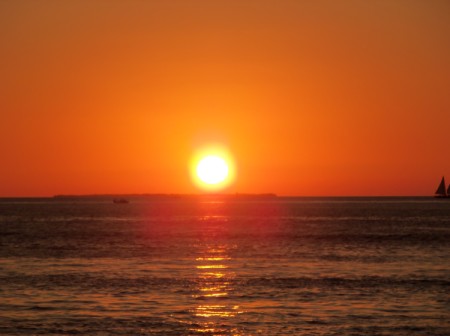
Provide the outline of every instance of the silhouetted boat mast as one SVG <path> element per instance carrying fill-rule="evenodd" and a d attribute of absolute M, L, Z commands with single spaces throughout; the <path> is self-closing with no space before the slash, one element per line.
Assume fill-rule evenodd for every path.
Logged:
<path fill-rule="evenodd" d="M 445 178 L 443 176 L 442 179 L 435 193 L 435 197 L 438 198 L 449 198 L 450 196 L 450 184 L 447 191 L 446 190 Z"/>

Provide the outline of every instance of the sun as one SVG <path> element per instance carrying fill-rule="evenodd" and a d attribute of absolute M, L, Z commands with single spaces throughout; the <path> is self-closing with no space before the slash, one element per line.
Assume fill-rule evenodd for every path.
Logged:
<path fill-rule="evenodd" d="M 218 156 L 213 155 L 209 155 L 200 160 L 197 166 L 196 171 L 198 178 L 203 182 L 207 184 L 214 185 L 223 182 L 227 178 L 229 171 L 228 165 L 224 159 Z"/>
<path fill-rule="evenodd" d="M 233 158 L 228 149 L 220 145 L 210 145 L 196 150 L 190 163 L 190 168 L 192 180 L 197 187 L 206 191 L 215 192 L 226 188 L 231 185 L 235 178 L 236 174 L 235 164 Z"/>

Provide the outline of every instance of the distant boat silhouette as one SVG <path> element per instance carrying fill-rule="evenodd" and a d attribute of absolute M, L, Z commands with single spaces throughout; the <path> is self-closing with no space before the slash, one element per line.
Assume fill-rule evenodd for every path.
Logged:
<path fill-rule="evenodd" d="M 113 203 L 118 204 L 128 204 L 129 202 L 129 201 L 123 198 L 115 198 L 117 199 L 113 199 Z"/>
<path fill-rule="evenodd" d="M 450 198 L 450 186 L 449 184 L 447 191 L 446 188 L 445 179 L 443 176 L 442 179 L 435 193 L 435 197 L 438 198 Z"/>

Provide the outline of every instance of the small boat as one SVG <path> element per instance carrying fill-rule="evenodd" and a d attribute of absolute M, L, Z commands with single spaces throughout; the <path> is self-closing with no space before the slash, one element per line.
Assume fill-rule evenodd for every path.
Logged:
<path fill-rule="evenodd" d="M 129 201 L 123 198 L 115 198 L 117 199 L 113 199 L 113 203 L 118 204 L 128 204 L 129 202 Z"/>
<path fill-rule="evenodd" d="M 450 186 L 449 184 L 447 191 L 446 188 L 445 179 L 443 176 L 442 179 L 435 193 L 435 198 L 450 198 Z"/>

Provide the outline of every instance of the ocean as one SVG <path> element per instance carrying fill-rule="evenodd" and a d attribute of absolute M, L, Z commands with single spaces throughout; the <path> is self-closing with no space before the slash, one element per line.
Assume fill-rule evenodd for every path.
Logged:
<path fill-rule="evenodd" d="M 450 201 L 430 198 L 239 198 L 215 199 L 181 197 L 177 198 L 135 198 L 128 204 L 115 204 L 109 199 L 0 199 L 0 335 L 345 335 L 450 335 Z"/>

